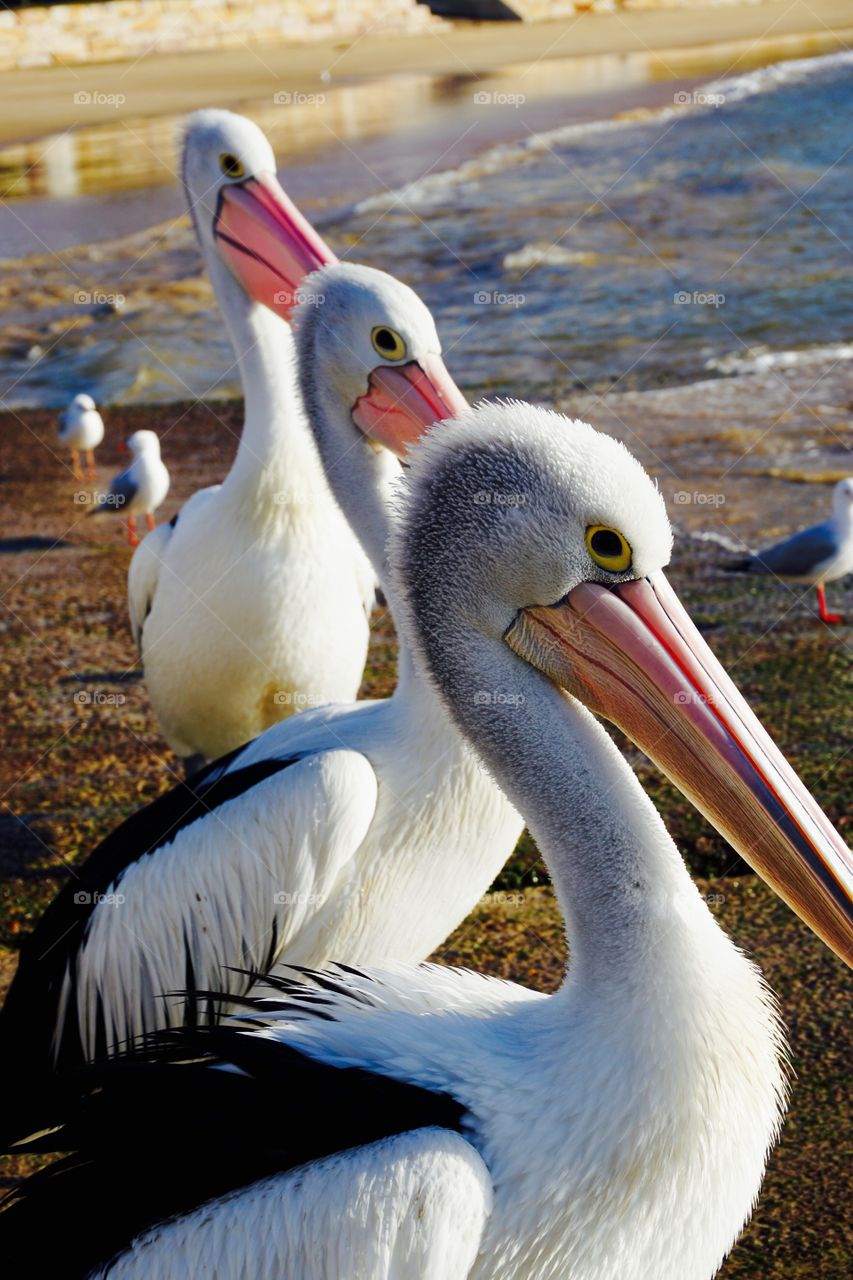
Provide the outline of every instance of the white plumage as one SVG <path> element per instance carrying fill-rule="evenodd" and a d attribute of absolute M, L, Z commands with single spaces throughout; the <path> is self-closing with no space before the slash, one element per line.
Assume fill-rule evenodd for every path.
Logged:
<path fill-rule="evenodd" d="M 217 1275 L 327 1280 L 345 1275 L 394 1280 L 426 1275 L 448 1280 L 710 1280 L 751 1212 L 785 1103 L 784 1043 L 775 1005 L 757 970 L 718 928 L 652 804 L 607 734 L 584 706 L 612 697 L 611 713 L 711 813 L 717 826 L 845 958 L 853 957 L 850 853 L 772 746 L 682 611 L 660 572 L 669 555 L 670 530 L 658 491 L 622 447 L 580 424 L 522 406 L 478 409 L 418 450 L 393 547 L 398 587 L 406 606 L 406 631 L 457 722 L 524 813 L 548 861 L 572 945 L 569 971 L 560 992 L 547 998 L 506 983 L 430 966 L 335 974 L 317 990 L 288 990 L 283 1011 L 261 1004 L 257 1035 L 338 1067 L 354 1066 L 451 1095 L 466 1108 L 462 1136 L 432 1127 L 363 1146 L 253 1184 L 141 1236 L 119 1263 L 123 1280 L 180 1274 L 219 1245 Z M 628 566 L 606 569 L 616 543 L 590 534 L 604 527 L 628 546 Z M 487 703 L 475 696 L 487 683 L 504 695 Z"/>
<path fill-rule="evenodd" d="M 101 1052 L 158 1025 L 180 1025 L 187 1013 L 183 998 L 164 1000 L 162 994 L 226 986 L 235 997 L 248 987 L 246 968 L 267 974 L 279 963 L 321 966 L 337 959 L 355 964 L 422 960 L 454 929 L 488 888 L 521 835 L 521 819 L 458 732 L 425 675 L 415 670 L 405 644 L 401 645 L 396 693 L 384 701 L 314 708 L 273 727 L 201 777 L 201 802 L 192 822 L 179 827 L 176 813 L 161 821 L 140 810 L 130 830 L 109 836 L 115 855 L 93 855 L 102 870 L 84 930 L 55 911 L 34 934 L 9 997 L 23 1019 L 38 1018 L 39 1033 L 29 1024 L 28 1043 L 39 1044 L 42 1030 L 60 1066 L 92 1054 L 102 1035 Z M 386 579 L 385 548 L 391 480 L 401 472 L 395 457 L 315 391 L 323 381 L 309 378 L 321 352 L 340 377 L 352 377 L 345 355 L 356 347 L 366 305 L 388 318 L 412 355 L 425 340 L 433 355 L 438 337 L 414 305 L 412 292 L 379 272 L 336 264 L 319 271 L 296 319 L 300 362 L 311 404 L 310 423 L 338 500 L 369 554 L 394 610 L 396 595 Z M 395 420 L 395 436 L 401 448 L 421 430 L 416 417 Z M 219 802 L 205 789 L 231 786 L 240 790 Z M 55 981 L 44 976 L 43 955 L 58 969 Z"/>
<path fill-rule="evenodd" d="M 295 710 L 354 697 L 363 671 L 374 592 L 373 572 L 331 494 L 302 410 L 289 326 L 253 300 L 221 256 L 215 231 L 222 189 L 232 183 L 233 164 L 239 164 L 240 181 L 275 173 L 275 160 L 265 136 L 250 122 L 228 112 L 207 111 L 194 114 L 184 141 L 183 178 L 202 254 L 236 354 L 245 396 L 245 420 L 237 456 L 223 484 L 199 492 L 181 509 L 174 527 L 143 541 L 132 563 L 128 582 L 130 625 L 140 649 L 148 691 L 163 734 L 176 753 L 198 765 L 234 749 Z"/>

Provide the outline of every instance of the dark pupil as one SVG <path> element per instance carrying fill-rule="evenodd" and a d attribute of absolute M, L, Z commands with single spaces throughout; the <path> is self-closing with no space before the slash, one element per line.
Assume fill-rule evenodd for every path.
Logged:
<path fill-rule="evenodd" d="M 378 347 L 385 351 L 392 352 L 396 349 L 397 344 L 393 334 L 389 330 L 382 328 L 377 331 L 376 340 Z"/>
<path fill-rule="evenodd" d="M 608 530 L 598 530 L 592 536 L 591 543 L 592 549 L 599 555 L 606 558 L 617 557 L 622 554 L 622 543 L 620 537 L 615 532 Z"/>
<path fill-rule="evenodd" d="M 240 163 L 237 158 L 231 155 L 226 155 L 223 159 L 223 163 L 225 171 L 228 176 L 235 176 L 239 174 L 240 170 Z"/>

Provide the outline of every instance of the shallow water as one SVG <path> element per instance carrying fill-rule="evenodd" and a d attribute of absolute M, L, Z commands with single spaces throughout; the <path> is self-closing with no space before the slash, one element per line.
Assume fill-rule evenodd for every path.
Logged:
<path fill-rule="evenodd" d="M 303 130 L 279 111 L 254 112 L 288 162 L 284 179 L 339 253 L 389 270 L 416 284 L 437 316 L 450 366 L 467 389 L 551 399 L 572 389 L 637 389 L 684 383 L 799 357 L 801 351 L 824 346 L 832 363 L 851 356 L 851 147 L 853 128 L 853 55 L 790 62 L 705 84 L 653 84 L 645 74 L 592 96 L 568 98 L 557 82 L 559 63 L 518 106 L 505 102 L 520 82 L 509 73 L 488 83 L 489 104 L 475 103 L 471 80 L 449 85 L 424 77 L 334 96 Z M 42 162 L 25 181 L 21 162 L 5 156 L 11 190 L 26 193 L 6 206 L 30 240 L 41 209 L 43 252 L 4 264 L 0 294 L 5 323 L 0 350 L 0 394 L 8 406 L 63 404 L 72 392 L 86 388 L 100 401 L 123 403 L 236 393 L 232 358 L 170 171 L 178 120 L 148 121 L 143 139 L 150 166 L 99 169 L 96 155 L 116 146 L 100 131 L 76 144 L 75 190 L 63 195 L 59 161 L 49 182 Z"/>

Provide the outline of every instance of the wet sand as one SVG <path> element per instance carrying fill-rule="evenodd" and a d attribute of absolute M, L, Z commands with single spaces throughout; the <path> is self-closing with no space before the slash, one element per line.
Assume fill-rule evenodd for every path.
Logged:
<path fill-rule="evenodd" d="M 793 42 L 803 56 L 834 51 L 853 39 L 853 15 L 848 0 L 773 0 L 755 5 L 577 15 L 571 19 L 539 24 L 454 24 L 429 35 L 366 37 L 350 42 L 254 48 L 169 55 L 147 55 L 134 61 L 7 72 L 0 80 L 0 145 L 107 120 L 176 113 L 212 103 L 229 107 L 276 92 L 313 93 L 338 85 L 408 73 L 443 75 L 477 80 L 499 68 L 512 68 L 520 86 L 525 73 L 522 65 L 608 54 L 647 54 L 658 78 L 669 79 L 702 71 L 704 51 L 714 47 L 730 50 L 732 71 L 752 64 L 759 52 L 765 60 L 786 56 Z M 102 100 L 81 105 L 73 100 L 78 92 L 98 93 Z M 102 101 L 118 95 L 122 102 Z"/>

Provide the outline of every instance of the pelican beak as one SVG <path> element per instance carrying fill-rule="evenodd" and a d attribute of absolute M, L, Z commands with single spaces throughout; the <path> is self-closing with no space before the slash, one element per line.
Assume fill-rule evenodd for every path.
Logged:
<path fill-rule="evenodd" d="M 298 299 L 297 292 L 306 275 L 338 259 L 292 202 L 272 173 L 262 173 L 237 184 L 226 185 L 221 189 L 213 229 L 220 253 L 252 299 L 287 319 Z"/>
<path fill-rule="evenodd" d="M 505 637 L 513 649 L 568 693 L 622 729 L 662 770 L 748 862 L 836 954 L 853 966 L 853 855 L 748 706 L 695 627 L 663 574 L 610 587 L 582 582 L 556 606 L 523 608 Z"/>
<path fill-rule="evenodd" d="M 439 356 L 429 355 L 402 366 L 378 366 L 369 375 L 367 392 L 356 401 L 352 410 L 352 420 L 364 434 L 402 457 L 427 429 L 436 422 L 456 417 L 469 407 Z"/>

